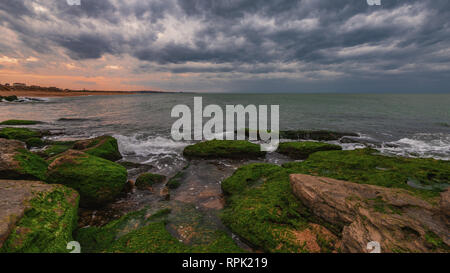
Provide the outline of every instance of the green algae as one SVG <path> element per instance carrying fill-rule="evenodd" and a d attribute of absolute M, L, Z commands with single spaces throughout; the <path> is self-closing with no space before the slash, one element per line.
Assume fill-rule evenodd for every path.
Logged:
<path fill-rule="evenodd" d="M 17 154 L 13 158 L 19 162 L 19 169 L 15 170 L 15 172 L 12 172 L 8 175 L 2 175 L 2 178 L 7 179 L 14 179 L 37 180 L 45 180 L 46 176 L 46 172 L 49 165 L 41 158 L 25 149 L 19 149 Z"/>
<path fill-rule="evenodd" d="M 91 227 L 79 229 L 76 233 L 76 238 L 83 247 L 83 252 L 94 253 L 194 253 L 224 253 L 243 252 L 224 231 L 217 231 L 215 240 L 209 244 L 190 246 L 183 243 L 171 235 L 166 228 L 169 221 L 168 216 L 172 211 L 166 208 L 150 215 L 146 209 L 128 214 L 117 220 L 111 222 L 103 227 Z"/>
<path fill-rule="evenodd" d="M 450 184 L 450 162 L 431 159 L 405 158 L 399 157 L 390 157 L 377 154 L 376 151 L 369 149 L 360 149 L 362 150 L 344 151 L 332 151 L 318 152 L 310 155 L 307 161 L 286 163 L 282 166 L 286 168 L 292 173 L 301 173 L 327 177 L 364 184 L 368 184 L 381 186 L 389 188 L 400 188 L 408 190 L 412 194 L 427 199 L 437 197 L 442 189 L 441 185 Z M 433 190 L 428 190 L 413 188 L 407 184 L 412 178 L 420 184 L 433 186 Z"/>
<path fill-rule="evenodd" d="M 43 123 L 39 121 L 27 120 L 8 120 L 0 123 L 0 125 L 5 125 L 9 126 L 22 125 L 22 126 L 29 125 L 35 125 Z"/>
<path fill-rule="evenodd" d="M 286 142 L 284 143 L 280 143 L 277 152 L 284 154 L 294 159 L 306 159 L 309 155 L 319 151 L 338 150 L 343 150 L 340 146 L 332 144 L 317 142 Z"/>
<path fill-rule="evenodd" d="M 162 175 L 150 173 L 145 173 L 143 174 L 142 174 L 137 178 L 135 182 L 135 186 L 139 189 L 145 189 L 149 187 L 151 187 L 155 184 L 161 183 L 165 181 L 166 177 Z"/>
<path fill-rule="evenodd" d="M 264 156 L 266 152 L 262 152 L 259 145 L 251 143 L 247 141 L 225 140 L 213 140 L 211 141 L 207 141 L 188 146 L 183 150 L 183 155 L 190 158 L 210 158 L 214 159 L 219 158 L 241 159 L 250 158 L 256 158 Z"/>
<path fill-rule="evenodd" d="M 42 139 L 35 137 L 34 138 L 30 138 L 25 141 L 27 148 L 37 148 L 42 147 L 46 144 L 45 143 Z"/>
<path fill-rule="evenodd" d="M 305 252 L 304 245 L 300 244 L 293 238 L 292 231 L 301 231 L 308 227 L 308 218 L 310 215 L 309 211 L 296 199 L 291 190 L 289 180 L 289 173 L 287 170 L 275 165 L 258 163 L 244 166 L 240 168 L 230 177 L 221 183 L 223 190 L 227 196 L 227 204 L 221 216 L 223 223 L 229 227 L 234 232 L 251 244 L 267 252 Z"/>
<path fill-rule="evenodd" d="M 12 139 L 24 141 L 31 138 L 39 138 L 42 136 L 41 132 L 24 128 L 15 128 L 8 127 L 0 129 L 0 138 Z"/>
<path fill-rule="evenodd" d="M 74 145 L 75 141 L 53 141 L 47 140 L 43 143 L 47 146 L 42 150 L 34 152 L 36 154 L 45 159 L 49 159 L 65 152 L 71 149 L 72 149 L 73 145 Z"/>
<path fill-rule="evenodd" d="M 52 166 L 48 169 L 46 182 L 54 184 L 61 184 L 73 188 L 79 192 L 81 197 L 80 206 L 100 206 L 113 200 L 123 189 L 127 180 L 127 172 L 124 167 L 116 163 L 101 158 L 82 153 L 80 155 L 72 156 L 62 155 L 63 159 L 56 166 Z"/>
<path fill-rule="evenodd" d="M 81 150 L 88 154 L 102 158 L 112 161 L 116 161 L 121 159 L 122 157 L 119 150 L 117 141 L 114 137 L 108 136 L 103 136 L 92 139 L 81 141 L 74 144 L 73 148 L 77 150 Z"/>
<path fill-rule="evenodd" d="M 74 190 L 58 185 L 51 192 L 40 193 L 30 201 L 30 208 L 26 211 L 0 249 L 0 253 L 65 253 L 70 252 L 66 248 L 68 242 L 73 241 L 72 233 L 77 224 L 78 194 Z"/>

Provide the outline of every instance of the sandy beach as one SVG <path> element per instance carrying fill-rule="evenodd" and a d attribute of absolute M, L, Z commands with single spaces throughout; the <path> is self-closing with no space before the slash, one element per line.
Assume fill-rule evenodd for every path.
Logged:
<path fill-rule="evenodd" d="M 67 97 L 86 96 L 97 95 L 95 96 L 114 95 L 124 95 L 135 94 L 134 92 L 122 91 L 65 91 L 40 91 L 18 90 L 12 91 L 0 91 L 0 96 L 8 96 L 15 95 L 19 97 Z"/>

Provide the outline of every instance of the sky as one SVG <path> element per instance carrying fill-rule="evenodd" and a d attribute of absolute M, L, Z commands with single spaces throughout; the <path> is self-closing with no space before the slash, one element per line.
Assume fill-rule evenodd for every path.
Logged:
<path fill-rule="evenodd" d="M 366 0 L 126 0 L 80 0 L 82 5 L 68 5 L 75 0 L 0 0 L 0 83 L 15 82 L 74 89 L 107 90 L 164 90 L 168 91 L 308 93 L 321 92 L 367 92 L 384 93 L 397 92 L 450 93 L 450 0 L 381 0 L 381 6 L 369 6 Z"/>

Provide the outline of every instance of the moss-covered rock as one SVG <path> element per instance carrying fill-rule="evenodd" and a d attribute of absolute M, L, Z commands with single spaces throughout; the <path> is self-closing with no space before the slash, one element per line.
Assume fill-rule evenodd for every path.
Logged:
<path fill-rule="evenodd" d="M 450 185 L 450 162 L 431 159 L 403 158 L 404 157 L 391 157 L 380 155 L 374 150 L 368 149 L 345 151 L 332 151 L 318 152 L 311 155 L 307 160 L 302 162 L 287 163 L 282 166 L 288 168 L 290 172 L 308 174 L 333 178 L 358 183 L 376 185 L 391 188 L 402 188 L 411 192 L 424 198 L 430 198 L 438 196 L 440 192 Z"/>
<path fill-rule="evenodd" d="M 30 138 L 25 141 L 27 148 L 37 148 L 42 147 L 46 144 L 45 143 L 41 138 L 33 137 L 35 138 Z"/>
<path fill-rule="evenodd" d="M 295 198 L 290 187 L 288 171 L 278 166 L 269 164 L 250 164 L 240 168 L 229 178 L 222 183 L 223 190 L 227 195 L 227 204 L 221 216 L 223 222 L 234 232 L 256 247 L 266 252 L 319 252 L 323 249 L 318 242 L 319 238 L 328 238 L 323 229 L 315 228 L 309 222 L 309 211 Z M 334 248 L 330 240 L 329 244 L 322 244 L 323 248 L 327 245 L 327 251 Z"/>
<path fill-rule="evenodd" d="M 25 120 L 8 120 L 6 121 L 0 122 L 0 125 L 5 125 L 10 126 L 19 125 L 23 126 L 28 125 L 34 125 L 43 123 L 39 121 Z"/>
<path fill-rule="evenodd" d="M 73 149 L 82 151 L 86 153 L 112 161 L 116 161 L 121 159 L 122 157 L 119 150 L 117 141 L 114 137 L 108 136 L 101 136 L 96 138 L 85 140 L 78 141 L 73 145 Z"/>
<path fill-rule="evenodd" d="M 141 174 L 137 179 L 136 178 L 135 185 L 137 188 L 142 190 L 150 188 L 155 184 L 164 182 L 166 178 L 165 176 L 157 174 L 149 173 L 143 173 L 145 174 Z"/>
<path fill-rule="evenodd" d="M 237 159 L 256 158 L 261 157 L 265 155 L 265 152 L 261 151 L 260 145 L 254 144 L 247 141 L 221 140 L 213 140 L 211 141 L 207 141 L 188 146 L 183 150 L 183 155 L 190 158 L 211 158 L 209 159 L 226 158 Z"/>
<path fill-rule="evenodd" d="M 48 165 L 42 158 L 29 152 L 25 147 L 25 143 L 15 140 L 0 139 L 0 179 L 34 180 L 45 180 Z"/>
<path fill-rule="evenodd" d="M 306 159 L 309 155 L 319 151 L 338 150 L 342 150 L 342 147 L 332 144 L 317 142 L 286 142 L 284 143 L 280 143 L 277 152 L 284 154 L 294 159 Z"/>
<path fill-rule="evenodd" d="M 59 185 L 51 185 L 40 182 L 28 181 L 16 181 L 0 180 L 0 195 L 2 199 L 0 203 L 0 253 L 68 253 L 66 247 L 68 242 L 73 241 L 72 234 L 77 222 L 77 212 L 79 196 L 77 192 L 69 188 Z"/>
<path fill-rule="evenodd" d="M 167 231 L 166 226 L 169 221 L 168 216 L 172 210 L 168 209 L 163 209 L 153 213 L 145 209 L 140 211 L 128 214 L 119 219 L 112 222 L 103 227 L 91 227 L 79 229 L 76 233 L 76 238 L 84 247 L 82 252 L 97 253 L 101 252 L 112 253 L 180 253 L 203 252 L 212 252 L 216 253 L 220 252 L 229 253 L 242 251 L 225 232 L 218 231 L 214 242 L 208 244 L 192 246 L 184 244 L 174 237 Z"/>
<path fill-rule="evenodd" d="M 50 183 L 62 184 L 77 190 L 81 195 L 80 205 L 85 207 L 94 206 L 99 206 L 111 201 L 122 191 L 127 181 L 127 172 L 124 167 L 116 163 L 94 156 L 79 151 L 69 150 L 53 160 L 48 169 L 47 175 L 48 177 L 46 181 Z"/>
<path fill-rule="evenodd" d="M 0 101 L 2 99 L 8 102 L 11 102 L 19 100 L 17 99 L 19 98 L 15 95 L 10 95 L 12 96 L 7 96 L 1 97 Z"/>
<path fill-rule="evenodd" d="M 0 138 L 13 139 L 24 141 L 31 138 L 38 138 L 42 137 L 42 133 L 38 131 L 25 128 L 16 128 L 6 127 L 8 128 L 4 128 L 0 129 Z"/>
<path fill-rule="evenodd" d="M 74 145 L 75 141 L 51 141 L 47 140 L 43 142 L 46 146 L 45 149 L 35 152 L 38 155 L 45 159 L 49 159 L 65 152 L 71 149 L 72 149 L 73 145 Z"/>
<path fill-rule="evenodd" d="M 280 131 L 280 139 L 304 140 L 330 141 L 337 140 L 345 136 L 359 136 L 358 134 L 349 132 L 337 132 L 325 130 L 288 130 L 284 131 Z"/>

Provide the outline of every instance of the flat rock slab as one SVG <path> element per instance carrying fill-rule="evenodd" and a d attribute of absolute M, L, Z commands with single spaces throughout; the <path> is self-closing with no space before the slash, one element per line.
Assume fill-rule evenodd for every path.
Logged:
<path fill-rule="evenodd" d="M 29 201 L 33 199 L 38 193 L 51 191 L 57 186 L 43 183 L 44 182 L 31 181 L 9 180 L 0 180 L 0 249 L 4 242 L 16 224 L 23 216 L 25 211 L 30 208 Z"/>
<path fill-rule="evenodd" d="M 382 252 L 448 252 L 450 243 L 448 221 L 448 192 L 443 193 L 440 204 L 433 205 L 419 198 L 409 194 L 407 190 L 387 188 L 371 185 L 360 184 L 328 178 L 293 173 L 290 177 L 291 184 L 294 194 L 317 216 L 332 224 L 342 228 L 342 247 L 345 252 L 369 252 L 366 245 L 373 240 L 380 243 Z"/>

